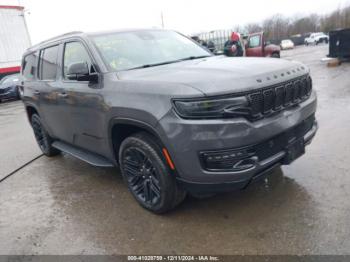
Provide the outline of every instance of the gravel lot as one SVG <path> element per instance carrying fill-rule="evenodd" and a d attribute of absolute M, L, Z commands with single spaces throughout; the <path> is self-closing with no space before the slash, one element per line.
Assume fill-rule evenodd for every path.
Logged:
<path fill-rule="evenodd" d="M 139 207 L 127 190 L 117 170 L 97 168 L 66 155 L 51 158 L 41 157 L 0 183 L 0 254 L 350 254 L 350 123 L 349 119 L 350 105 L 350 63 L 333 68 L 329 68 L 319 60 L 328 53 L 328 46 L 301 47 L 281 53 L 283 58 L 301 61 L 309 66 L 319 100 L 317 116 L 320 128 L 313 142 L 307 149 L 306 154 L 291 165 L 276 170 L 267 181 L 256 184 L 243 191 L 220 195 L 204 200 L 189 198 L 173 212 L 162 216 L 154 215 Z M 40 154 L 27 120 L 21 102 L 8 102 L 0 105 L 0 178 L 4 176 Z"/>

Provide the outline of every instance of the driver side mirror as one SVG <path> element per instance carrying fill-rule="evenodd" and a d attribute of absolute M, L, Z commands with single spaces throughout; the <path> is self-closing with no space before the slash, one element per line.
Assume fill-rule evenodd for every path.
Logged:
<path fill-rule="evenodd" d="M 90 74 L 89 69 L 87 62 L 80 62 L 69 65 L 67 72 L 67 78 L 70 80 L 82 81 L 97 82 L 98 78 L 96 73 Z"/>

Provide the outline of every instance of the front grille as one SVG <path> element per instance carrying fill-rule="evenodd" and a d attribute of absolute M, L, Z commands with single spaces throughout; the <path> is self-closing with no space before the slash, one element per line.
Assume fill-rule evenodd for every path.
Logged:
<path fill-rule="evenodd" d="M 248 102 L 249 100 L 250 114 L 248 117 L 251 120 L 256 120 L 267 116 L 277 111 L 279 111 L 290 106 L 293 106 L 305 100 L 310 96 L 312 87 L 312 82 L 309 76 L 305 76 L 298 79 L 289 81 L 281 85 L 274 87 L 270 87 L 251 93 L 247 94 Z"/>
<path fill-rule="evenodd" d="M 226 171 L 239 170 L 243 168 L 248 168 L 254 165 L 251 157 L 257 157 L 260 162 L 286 149 L 287 146 L 292 142 L 304 136 L 313 126 L 315 122 L 315 117 L 312 115 L 299 124 L 282 133 L 275 136 L 260 143 L 239 148 L 216 151 L 206 151 L 200 153 L 200 158 L 203 168 L 210 171 Z"/>
<path fill-rule="evenodd" d="M 6 88 L 0 89 L 0 94 L 4 94 L 10 91 L 11 87 Z"/>

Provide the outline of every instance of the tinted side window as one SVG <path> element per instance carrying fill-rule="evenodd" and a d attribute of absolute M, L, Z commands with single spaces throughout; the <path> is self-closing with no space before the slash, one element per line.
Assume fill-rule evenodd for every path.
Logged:
<path fill-rule="evenodd" d="M 31 53 L 33 54 L 30 54 L 25 57 L 24 57 L 22 65 L 22 73 L 24 77 L 24 79 L 29 80 L 30 80 L 34 79 L 37 72 L 37 54 L 35 53 Z"/>
<path fill-rule="evenodd" d="M 260 46 L 260 35 L 258 35 L 250 37 L 249 42 L 249 47 L 252 48 Z"/>
<path fill-rule="evenodd" d="M 78 42 L 70 42 L 65 44 L 64 54 L 63 67 L 63 75 L 66 80 L 67 78 L 67 72 L 70 65 L 76 63 L 85 62 L 88 64 L 90 72 L 91 73 L 95 72 L 94 67 L 93 69 L 92 63 L 90 57 L 82 43 Z"/>
<path fill-rule="evenodd" d="M 54 46 L 42 50 L 40 53 L 39 72 L 39 79 L 44 80 L 54 80 L 56 79 L 57 71 L 57 64 L 58 46 Z"/>

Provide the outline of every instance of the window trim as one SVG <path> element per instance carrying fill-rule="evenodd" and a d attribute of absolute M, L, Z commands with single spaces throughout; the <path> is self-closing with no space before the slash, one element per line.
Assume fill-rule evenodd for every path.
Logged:
<path fill-rule="evenodd" d="M 99 72 L 97 68 L 96 63 L 93 56 L 90 51 L 87 45 L 80 39 L 74 38 L 72 39 L 68 39 L 62 43 L 63 47 L 62 46 L 61 63 L 61 70 L 60 70 L 62 82 L 65 83 L 87 83 L 90 81 L 84 81 L 70 80 L 65 78 L 64 73 L 64 61 L 66 45 L 70 43 L 78 42 L 79 43 L 83 46 L 89 57 L 91 61 L 91 65 L 92 65 L 97 75 Z"/>
<path fill-rule="evenodd" d="M 57 43 L 43 47 L 38 50 L 39 52 L 37 66 L 38 68 L 36 76 L 37 81 L 48 82 L 56 82 L 58 79 L 58 75 L 57 71 L 59 66 L 58 61 L 59 61 L 58 57 L 59 55 L 59 51 L 60 43 Z M 57 51 L 56 64 L 56 74 L 55 79 L 42 79 L 41 80 L 40 75 L 41 67 L 40 69 L 41 63 L 41 56 L 45 49 L 48 49 L 53 47 L 57 47 Z"/>

